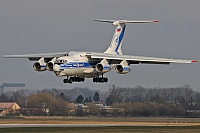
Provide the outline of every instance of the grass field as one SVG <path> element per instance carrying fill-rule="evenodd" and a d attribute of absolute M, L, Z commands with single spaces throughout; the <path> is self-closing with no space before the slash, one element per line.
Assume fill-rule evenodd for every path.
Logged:
<path fill-rule="evenodd" d="M 74 127 L 52 128 L 54 127 L 50 128 L 18 128 L 0 129 L 0 132 L 3 133 L 43 133 L 80 133 L 78 132 L 87 133 L 122 133 L 120 132 L 127 133 L 167 133 L 172 133 L 170 132 L 177 133 L 199 133 L 200 131 L 200 126 L 167 126 L 169 127 L 165 126 L 122 126 L 118 127 Z"/>
<path fill-rule="evenodd" d="M 129 133 L 133 132 L 136 133 L 172 133 L 170 132 L 177 133 L 200 133 L 200 119 L 198 118 L 109 118 L 87 117 L 16 117 L 10 117 L 1 118 L 0 116 L 0 124 L 83 124 L 81 125 L 88 124 L 107 124 L 105 125 L 115 124 L 115 126 L 90 127 L 34 127 L 12 128 L 0 128 L 0 133 L 34 133 L 38 132 L 43 133 L 77 133 L 81 132 L 88 133 L 120 133 L 118 132 Z"/>
<path fill-rule="evenodd" d="M 141 117 L 127 118 L 118 118 L 120 117 L 114 118 L 94 117 L 4 117 L 0 117 L 0 124 L 111 124 L 130 125 L 163 125 L 165 126 L 174 125 L 172 126 L 177 125 L 193 126 L 198 125 L 200 126 L 200 119 L 198 118 L 145 118 Z"/>

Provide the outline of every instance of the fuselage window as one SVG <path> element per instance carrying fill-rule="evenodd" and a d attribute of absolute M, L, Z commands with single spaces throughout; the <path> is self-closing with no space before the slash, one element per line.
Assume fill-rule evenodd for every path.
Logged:
<path fill-rule="evenodd" d="M 59 64 L 57 65 L 63 64 L 69 62 L 67 60 L 63 59 L 57 59 L 54 64 Z"/>

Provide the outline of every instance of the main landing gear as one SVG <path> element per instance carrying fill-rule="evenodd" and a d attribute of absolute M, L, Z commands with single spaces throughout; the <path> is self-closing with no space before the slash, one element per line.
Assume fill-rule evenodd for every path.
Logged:
<path fill-rule="evenodd" d="M 65 78 L 63 81 L 63 83 L 70 83 L 71 84 L 73 82 L 84 82 L 85 80 L 85 78 L 76 77 L 72 77 L 68 78 L 68 76 L 66 80 Z"/>
<path fill-rule="evenodd" d="M 67 83 L 65 84 L 69 83 L 70 84 L 74 82 L 84 82 L 85 80 L 85 78 L 81 78 L 76 76 L 72 77 L 68 77 L 62 81 L 64 82 L 62 83 Z M 103 74 L 102 77 L 97 77 L 93 78 L 93 82 L 96 83 L 107 83 L 108 82 L 108 78 L 107 77 L 103 77 Z"/>
<path fill-rule="evenodd" d="M 108 82 L 108 78 L 107 77 L 103 77 L 103 74 L 102 77 L 93 78 L 93 82 L 96 83 L 105 83 L 103 82 L 107 83 Z"/>

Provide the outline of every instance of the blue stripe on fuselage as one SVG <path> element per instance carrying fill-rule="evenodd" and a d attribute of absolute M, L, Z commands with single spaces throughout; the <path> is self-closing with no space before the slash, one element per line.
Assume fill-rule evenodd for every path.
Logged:
<path fill-rule="evenodd" d="M 68 62 L 70 63 L 62 64 L 61 63 L 60 68 L 63 69 L 67 69 L 80 68 L 92 68 L 96 63 L 82 62 Z"/>

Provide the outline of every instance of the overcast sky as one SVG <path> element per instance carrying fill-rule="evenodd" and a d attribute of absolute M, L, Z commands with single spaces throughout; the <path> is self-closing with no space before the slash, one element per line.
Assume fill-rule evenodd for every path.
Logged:
<path fill-rule="evenodd" d="M 110 44 L 115 27 L 110 24 L 95 22 L 92 19 L 116 19 L 139 20 L 150 20 L 155 19 L 161 21 L 155 24 L 127 24 L 122 50 L 124 54 L 146 56 L 188 59 L 193 59 L 200 60 L 200 0 L 108 0 L 28 0 L 0 0 L 0 55 L 9 54 L 27 54 L 36 53 L 74 51 L 89 51 L 104 52 Z M 64 77 L 58 78 L 51 72 L 37 72 L 33 70 L 32 66 L 34 62 L 29 62 L 28 59 L 6 59 L 0 58 L 1 69 L 0 70 L 0 84 L 5 82 L 10 83 L 25 83 L 27 87 L 32 89 L 47 88 L 63 88 L 70 89 L 74 87 L 88 87 L 92 89 L 98 89 L 107 90 L 111 84 L 115 84 L 121 87 L 133 87 L 139 85 L 146 87 L 178 87 L 187 84 L 191 85 L 196 90 L 200 90 L 200 63 L 186 64 L 154 65 L 131 65 L 132 71 L 125 75 L 119 75 L 113 70 L 109 73 L 105 74 L 109 79 L 108 84 L 94 84 L 91 79 L 86 79 L 85 83 L 75 83 L 71 85 L 61 83 Z"/>

